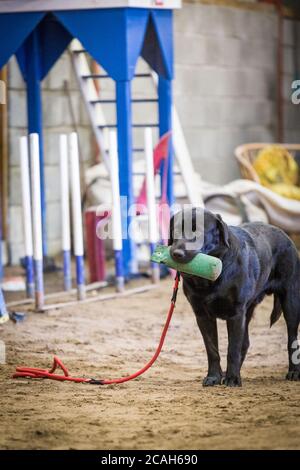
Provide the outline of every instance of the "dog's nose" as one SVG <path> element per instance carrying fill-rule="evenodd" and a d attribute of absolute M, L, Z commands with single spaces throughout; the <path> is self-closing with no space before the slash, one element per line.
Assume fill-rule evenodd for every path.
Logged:
<path fill-rule="evenodd" d="M 171 251 L 171 255 L 175 261 L 181 262 L 184 258 L 185 257 L 185 253 L 183 249 L 181 249 L 177 248 L 177 249 Z"/>

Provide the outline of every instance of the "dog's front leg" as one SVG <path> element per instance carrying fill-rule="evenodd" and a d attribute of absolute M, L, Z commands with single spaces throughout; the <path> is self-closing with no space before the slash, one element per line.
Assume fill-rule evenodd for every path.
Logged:
<path fill-rule="evenodd" d="M 208 360 L 208 372 L 207 376 L 203 379 L 203 386 L 212 386 L 221 384 L 222 378 L 222 372 L 220 362 L 220 357 L 218 347 L 218 339 L 217 324 L 216 319 L 212 318 L 207 315 L 203 314 L 199 315 L 196 314 L 196 319 L 204 341 L 206 349 Z"/>
<path fill-rule="evenodd" d="M 245 316 L 243 311 L 238 314 L 232 318 L 227 320 L 228 342 L 227 367 L 226 374 L 223 383 L 228 386 L 233 387 L 242 385 L 241 380 L 240 374 L 242 354 L 242 348 L 245 332 L 246 325 Z"/>

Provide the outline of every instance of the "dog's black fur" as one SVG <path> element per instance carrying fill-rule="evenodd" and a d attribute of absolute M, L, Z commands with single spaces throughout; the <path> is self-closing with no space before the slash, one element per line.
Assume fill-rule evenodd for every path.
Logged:
<path fill-rule="evenodd" d="M 241 386 L 240 370 L 249 347 L 248 327 L 256 305 L 260 303 L 266 295 L 274 294 L 274 306 L 271 315 L 271 326 L 278 320 L 282 311 L 287 325 L 288 337 L 289 368 L 286 379 L 300 381 L 300 365 L 295 363 L 294 357 L 299 357 L 299 351 L 294 349 L 300 321 L 300 262 L 294 242 L 281 230 L 271 225 L 257 222 L 244 224 L 238 227 L 227 226 L 220 216 L 204 210 L 204 243 L 197 246 L 197 239 L 202 239 L 196 231 L 195 246 L 192 251 L 187 248 L 188 239 L 183 238 L 175 239 L 174 234 L 184 218 L 173 215 L 170 224 L 170 237 L 169 242 L 171 255 L 176 262 L 189 262 L 199 251 L 222 259 L 223 267 L 220 277 L 214 282 L 182 273 L 183 290 L 195 313 L 198 325 L 203 337 L 208 357 L 208 373 L 203 382 L 204 387 L 223 383 L 229 386 Z M 218 346 L 217 317 L 227 321 L 228 341 L 227 369 L 224 377 L 221 370 Z M 203 211 L 200 207 L 189 210 L 188 216 L 194 221 L 197 211 Z"/>

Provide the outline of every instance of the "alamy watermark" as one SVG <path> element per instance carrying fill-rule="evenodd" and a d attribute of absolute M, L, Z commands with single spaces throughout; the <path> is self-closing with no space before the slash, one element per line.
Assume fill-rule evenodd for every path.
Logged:
<path fill-rule="evenodd" d="M 291 99 L 292 103 L 296 105 L 300 104 L 300 80 L 294 80 L 291 85 L 291 87 L 294 91 L 292 92 Z"/>
<path fill-rule="evenodd" d="M 192 250 L 199 249 L 203 246 L 204 230 L 204 210 L 196 210 L 191 204 L 174 204 L 170 207 L 167 203 L 160 203 L 156 205 L 156 213 L 157 225 L 159 232 L 157 235 L 158 239 L 165 241 L 171 240 L 179 240 L 184 239 L 186 242 L 185 250 Z M 148 209 L 146 205 L 142 204 L 136 204 L 128 205 L 128 201 L 126 196 L 120 196 L 121 214 L 123 215 L 122 234 L 123 241 L 130 238 L 136 243 L 140 243 L 148 239 L 148 223 L 139 223 L 139 215 L 143 216 L 148 213 Z M 113 240 L 115 236 L 113 219 L 114 209 L 110 210 L 104 204 L 97 207 L 97 215 L 100 219 L 97 225 L 96 232 L 98 238 L 103 240 L 108 239 Z M 144 221 L 148 219 L 141 217 Z"/>
<path fill-rule="evenodd" d="M 2 105 L 6 104 L 6 83 L 2 80 L 0 80 L 0 105 Z"/>
<path fill-rule="evenodd" d="M 292 345 L 291 347 L 295 350 L 293 354 L 291 359 L 293 364 L 295 365 L 299 365 L 300 363 L 300 344 L 299 340 L 295 340 Z"/>

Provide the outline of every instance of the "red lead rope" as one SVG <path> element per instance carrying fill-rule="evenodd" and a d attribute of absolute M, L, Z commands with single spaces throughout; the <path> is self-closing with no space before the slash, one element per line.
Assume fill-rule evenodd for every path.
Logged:
<path fill-rule="evenodd" d="M 69 381 L 79 383 L 85 383 L 103 385 L 122 383 L 129 381 L 136 378 L 146 372 L 151 367 L 158 357 L 162 349 L 164 342 L 175 307 L 178 289 L 180 278 L 180 274 L 177 272 L 175 279 L 172 298 L 167 317 L 156 352 L 149 362 L 141 369 L 134 374 L 124 377 L 113 379 L 102 379 L 80 378 L 70 376 L 67 368 L 57 356 L 54 356 L 53 367 L 49 370 L 37 368 L 23 367 L 17 367 L 13 378 L 25 377 L 28 378 L 44 378 L 61 381 Z M 64 375 L 55 374 L 56 368 L 61 368 L 64 374 Z"/>

